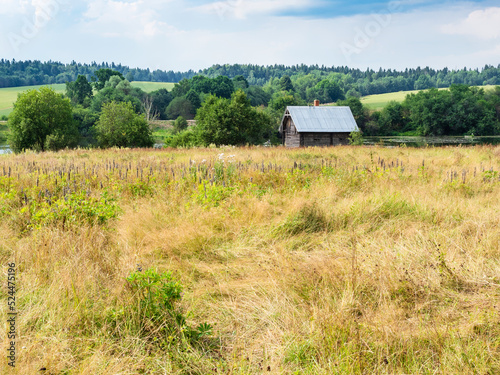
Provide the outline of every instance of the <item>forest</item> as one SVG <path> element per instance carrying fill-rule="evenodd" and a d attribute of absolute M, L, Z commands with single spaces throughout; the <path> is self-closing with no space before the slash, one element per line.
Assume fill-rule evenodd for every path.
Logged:
<path fill-rule="evenodd" d="M 485 65 L 482 69 L 470 69 L 466 68 L 454 70 L 446 68 L 438 70 L 427 67 L 423 68 L 406 69 L 402 71 L 381 68 L 378 70 L 368 69 L 364 71 L 342 66 L 296 65 L 290 66 L 282 65 L 262 66 L 249 64 L 217 65 L 202 70 L 194 71 L 180 72 L 134 68 L 113 63 L 97 63 L 83 64 L 73 61 L 67 65 L 60 62 L 20 61 L 0 59 L 0 87 L 11 87 L 60 83 L 77 80 L 78 75 L 84 75 L 88 80 L 99 69 L 111 69 L 119 72 L 130 81 L 178 82 L 185 78 L 189 79 L 196 75 L 203 75 L 213 79 L 219 76 L 226 76 L 231 79 L 242 75 L 247 81 L 249 85 L 263 86 L 284 76 L 289 76 L 294 80 L 300 82 L 313 78 L 320 81 L 333 75 L 340 82 L 345 93 L 351 96 L 361 96 L 401 91 L 449 87 L 453 84 L 482 85 L 500 85 L 500 66 Z"/>

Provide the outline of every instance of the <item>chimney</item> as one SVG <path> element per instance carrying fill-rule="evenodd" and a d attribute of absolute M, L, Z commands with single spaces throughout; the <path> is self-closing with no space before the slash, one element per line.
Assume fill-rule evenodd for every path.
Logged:
<path fill-rule="evenodd" d="M 314 100 L 314 106 L 317 107 L 319 106 L 320 102 L 319 100 Z"/>

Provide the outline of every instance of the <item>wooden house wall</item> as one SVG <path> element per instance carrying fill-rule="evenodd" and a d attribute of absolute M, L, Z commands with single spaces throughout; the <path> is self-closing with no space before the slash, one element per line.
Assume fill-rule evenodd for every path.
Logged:
<path fill-rule="evenodd" d="M 285 134 L 284 139 L 284 145 L 287 147 L 300 147 L 300 135 L 297 131 L 292 119 L 288 117 L 285 122 L 284 130 Z"/>
<path fill-rule="evenodd" d="M 348 144 L 349 133 L 333 133 L 307 132 L 299 133 L 296 128 L 291 117 L 287 117 L 284 121 L 283 128 L 283 144 L 287 147 L 309 147 L 314 146 L 323 147 L 340 145 L 344 145 Z"/>

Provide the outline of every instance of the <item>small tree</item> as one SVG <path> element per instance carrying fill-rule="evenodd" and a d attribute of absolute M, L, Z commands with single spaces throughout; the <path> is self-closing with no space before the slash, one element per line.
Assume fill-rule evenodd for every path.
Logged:
<path fill-rule="evenodd" d="M 77 145 L 79 137 L 77 128 L 72 118 L 72 110 L 70 100 L 64 98 L 52 89 L 47 87 L 43 87 L 38 90 L 30 90 L 19 95 L 14 107 L 13 111 L 9 118 L 9 125 L 11 132 L 10 145 L 14 152 L 19 152 L 28 149 L 33 149 L 38 151 L 55 150 L 67 147 L 73 147 Z"/>
<path fill-rule="evenodd" d="M 188 128 L 188 123 L 186 119 L 184 117 L 180 116 L 174 121 L 174 122 L 173 126 L 176 133 L 180 132 Z"/>
<path fill-rule="evenodd" d="M 96 126 L 97 139 L 101 147 L 151 147 L 155 144 L 150 127 L 143 115 L 137 115 L 134 111 L 133 105 L 129 102 L 110 102 L 103 105 L 101 114 Z"/>
<path fill-rule="evenodd" d="M 75 81 L 66 83 L 66 94 L 74 104 L 78 104 L 83 105 L 87 108 L 90 104 L 93 94 L 93 90 L 91 85 L 88 81 L 86 77 L 80 74 Z"/>
<path fill-rule="evenodd" d="M 213 143 L 217 145 L 226 145 L 257 144 L 261 143 L 268 138 L 272 125 L 271 120 L 268 116 L 261 112 L 256 111 L 251 105 L 243 91 L 239 90 L 232 95 L 231 99 L 219 98 L 213 95 L 208 97 L 198 111 L 196 118 L 197 122 L 196 128 L 201 143 L 208 145 Z"/>

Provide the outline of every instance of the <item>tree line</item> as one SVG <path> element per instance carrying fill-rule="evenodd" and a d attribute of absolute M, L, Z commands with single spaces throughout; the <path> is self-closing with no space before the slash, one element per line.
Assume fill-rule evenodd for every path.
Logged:
<path fill-rule="evenodd" d="M 66 83 L 66 93 L 62 95 L 47 87 L 27 91 L 19 95 L 8 121 L 11 132 L 10 145 L 15 153 L 29 149 L 41 151 L 78 147 L 152 147 L 154 143 L 150 122 L 162 118 L 176 119 L 169 140 L 171 145 L 247 144 L 259 144 L 273 137 L 274 121 L 270 115 L 253 107 L 242 89 L 239 79 L 232 80 L 226 77 L 208 78 L 199 76 L 177 83 L 172 91 L 161 89 L 148 94 L 139 88 L 132 87 L 130 83 L 120 72 L 109 69 L 99 69 L 90 81 L 83 75 L 79 75 L 75 81 Z M 187 118 L 197 118 L 196 132 L 187 129 Z"/>
<path fill-rule="evenodd" d="M 262 87 L 287 75 L 299 86 L 305 86 L 310 81 L 320 81 L 333 78 L 342 84 L 342 89 L 350 96 L 361 96 L 401 91 L 418 90 L 449 87 L 453 84 L 480 85 L 500 85 L 500 66 L 485 65 L 482 69 L 469 69 L 465 67 L 461 69 L 434 69 L 427 67 L 401 70 L 383 69 L 376 70 L 370 69 L 363 70 L 350 68 L 345 66 L 294 65 L 290 66 L 280 65 L 263 66 L 248 64 L 216 65 L 196 72 L 192 70 L 181 72 L 133 68 L 113 63 L 101 63 L 81 64 L 74 61 L 68 64 L 58 62 L 22 61 L 0 59 L 0 87 L 9 87 L 63 83 L 76 80 L 79 75 L 83 75 L 89 80 L 99 69 L 111 69 L 119 72 L 129 81 L 179 82 L 183 79 L 189 79 L 198 74 L 212 79 L 222 75 L 232 79 L 238 76 L 243 76 L 250 86 L 258 86 Z"/>
<path fill-rule="evenodd" d="M 37 85 L 58 84 L 75 81 L 79 75 L 84 75 L 89 81 L 96 71 L 103 69 L 111 69 L 120 73 L 130 81 L 176 82 L 184 78 L 189 78 L 197 74 L 192 70 L 185 72 L 178 72 L 170 71 L 133 68 L 119 64 L 111 63 L 99 63 L 93 62 L 89 64 L 83 64 L 73 61 L 68 64 L 53 61 L 43 62 L 36 60 L 21 61 L 0 59 L 0 88 L 7 87 L 13 87 Z"/>
<path fill-rule="evenodd" d="M 468 135 L 473 136 L 500 135 L 500 85 L 491 90 L 465 85 L 453 85 L 447 90 L 439 90 L 435 88 L 407 95 L 406 99 L 400 103 L 394 101 L 389 103 L 380 111 L 369 111 L 358 98 L 350 97 L 343 101 L 340 101 L 336 104 L 350 106 L 359 127 L 365 135 L 378 136 L 408 135 L 421 136 L 439 136 L 448 135 L 455 136 Z"/>
<path fill-rule="evenodd" d="M 131 84 L 120 72 L 110 69 L 100 69 L 89 79 L 80 74 L 75 81 L 67 82 L 65 96 L 58 95 L 51 89 L 32 90 L 20 95 L 9 118 L 9 125 L 12 131 L 11 146 L 16 152 L 31 148 L 39 150 L 54 150 L 73 146 L 126 147 L 151 147 L 154 142 L 149 124 L 156 119 L 176 120 L 165 141 L 168 147 L 186 146 L 261 144 L 267 140 L 278 144 L 278 130 L 285 108 L 292 105 L 307 105 L 316 99 L 336 105 L 345 105 L 350 107 L 360 128 L 365 135 L 500 135 L 500 85 L 492 90 L 454 83 L 448 90 L 431 89 L 408 95 L 402 103 L 392 102 L 380 111 L 373 112 L 364 107 L 359 98 L 345 91 L 345 85 L 338 73 L 330 73 L 327 77 L 316 78 L 311 74 L 300 77 L 285 76 L 271 80 L 262 87 L 251 85 L 244 76 L 239 75 L 231 79 L 226 76 L 209 77 L 202 75 L 182 79 L 170 91 L 162 89 L 147 93 Z M 187 119 L 197 119 L 197 126 L 187 129 Z"/>

